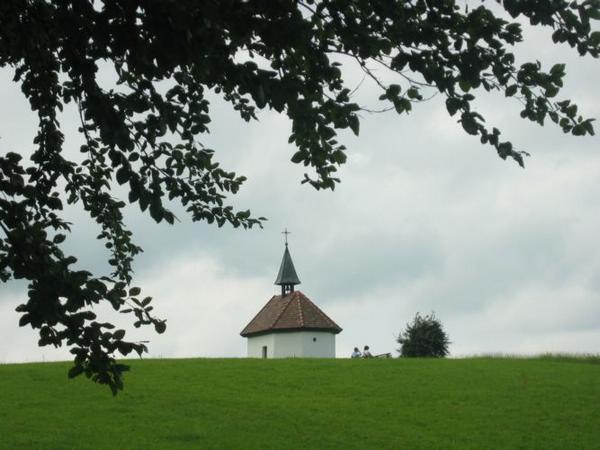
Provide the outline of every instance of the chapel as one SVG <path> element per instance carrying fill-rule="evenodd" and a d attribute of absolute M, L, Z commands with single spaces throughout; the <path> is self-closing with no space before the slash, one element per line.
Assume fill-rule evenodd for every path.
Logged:
<path fill-rule="evenodd" d="M 343 330 L 305 295 L 294 287 L 301 284 L 293 264 L 288 246 L 286 233 L 285 249 L 275 284 L 281 287 L 281 294 L 272 297 L 240 333 L 243 337 L 247 338 L 247 356 L 253 358 L 277 358 L 300 357 L 335 358 L 335 336 Z"/>

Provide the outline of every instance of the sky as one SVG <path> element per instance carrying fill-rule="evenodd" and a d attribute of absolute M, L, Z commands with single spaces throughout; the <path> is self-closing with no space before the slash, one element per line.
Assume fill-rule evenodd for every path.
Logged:
<path fill-rule="evenodd" d="M 337 357 L 348 357 L 354 346 L 370 345 L 373 353 L 397 352 L 396 338 L 416 313 L 436 313 L 449 336 L 451 357 L 485 354 L 535 354 L 549 352 L 600 353 L 600 254 L 598 249 L 600 222 L 600 137 L 572 137 L 551 124 L 541 127 L 519 118 L 519 104 L 496 93 L 479 98 L 478 110 L 520 149 L 531 153 L 523 170 L 514 162 L 501 160 L 491 147 L 483 146 L 448 115 L 441 97 L 416 105 L 410 115 L 363 113 L 359 138 L 343 132 L 340 139 L 349 147 L 347 164 L 340 169 L 341 184 L 333 191 L 318 191 L 300 183 L 307 169 L 289 162 L 295 148 L 286 142 L 292 127 L 285 117 L 263 110 L 257 122 L 247 124 L 226 104 L 213 96 L 211 132 L 204 140 L 224 167 L 249 178 L 239 194 L 229 200 L 235 206 L 269 218 L 263 229 L 242 230 L 191 222 L 178 207 L 173 209 L 182 221 L 174 226 L 156 224 L 133 206 L 126 211 L 126 222 L 145 251 L 135 260 L 135 285 L 153 297 L 156 314 L 167 320 L 167 333 L 158 336 L 150 328 L 134 329 L 124 316 L 99 307 L 98 314 L 128 329 L 128 338 L 149 340 L 150 357 L 245 357 L 246 343 L 238 334 L 278 289 L 273 285 L 284 249 L 282 231 L 288 227 L 290 252 L 302 284 L 297 287 L 344 329 L 337 337 Z M 600 117 L 600 65 L 590 57 L 580 58 L 568 47 L 552 45 L 548 33 L 526 28 L 526 41 L 515 49 L 518 63 L 537 58 L 548 68 L 555 62 L 567 63 L 566 86 L 559 96 L 575 100 L 586 117 Z M 15 307 L 26 299 L 26 285 L 12 282 L 0 286 L 0 363 L 68 359 L 68 348 L 37 347 L 37 333 L 29 327 L 20 328 Z M 0 151 L 30 152 L 37 123 L 9 70 L 0 68 Z M 98 274 L 108 273 L 108 254 L 97 239 L 98 228 L 75 207 L 64 211 L 75 227 L 64 248 L 79 257 L 79 265 Z M 77 159 L 80 142 L 75 111 L 67 107 L 62 119 L 66 153 Z M 377 107 L 378 91 L 366 81 L 357 93 L 357 101 L 368 107 Z M 362 77 L 356 67 L 346 67 L 348 85 L 356 85 Z"/>

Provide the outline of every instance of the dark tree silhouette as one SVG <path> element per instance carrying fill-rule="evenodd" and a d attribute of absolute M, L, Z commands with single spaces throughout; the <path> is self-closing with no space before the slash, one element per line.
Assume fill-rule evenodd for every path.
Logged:
<path fill-rule="evenodd" d="M 418 312 L 412 322 L 407 324 L 405 331 L 400 333 L 397 341 L 401 346 L 398 351 L 402 357 L 445 357 L 449 354 L 448 346 L 450 342 L 447 335 L 444 331 L 441 322 L 436 318 L 434 313 L 423 317 Z"/>
<path fill-rule="evenodd" d="M 135 318 L 134 326 L 153 324 L 157 332 L 165 331 L 165 322 L 152 316 L 151 297 L 140 297 L 140 289 L 132 286 L 131 260 L 140 252 L 123 222 L 122 211 L 127 202 L 115 197 L 114 184 L 126 185 L 129 201 L 158 221 L 175 222 L 167 200 L 181 202 L 193 219 L 245 227 L 259 226 L 263 219 L 252 217 L 249 211 L 236 211 L 225 202 L 243 183 L 245 178 L 222 168 L 214 159 L 215 152 L 200 143 L 211 119 L 207 91 L 211 90 L 233 105 L 245 122 L 256 119 L 257 110 L 268 108 L 288 116 L 292 125 L 289 141 L 298 147 L 290 160 L 310 168 L 303 181 L 319 189 L 336 187 L 336 168 L 346 161 L 346 149 L 335 135 L 342 128 L 359 134 L 359 113 L 367 109 L 351 100 L 354 86 L 345 85 L 343 74 L 353 64 L 380 87 L 381 110 L 394 110 L 400 115 L 409 113 L 415 104 L 436 93 L 444 96 L 449 115 L 456 117 L 464 130 L 494 148 L 501 158 L 512 158 L 522 165 L 525 153 L 501 138 L 499 130 L 484 123 L 484 118 L 472 106 L 478 92 L 495 91 L 522 103 L 521 117 L 543 124 L 547 118 L 572 135 L 593 134 L 592 121 L 578 115 L 577 107 L 568 100 L 554 100 L 563 84 L 565 65 L 557 64 L 546 70 L 536 61 L 517 65 L 511 48 L 523 39 L 521 26 L 507 16 L 552 29 L 554 43 L 566 43 L 583 55 L 599 56 L 600 34 L 591 30 L 590 21 L 600 19 L 600 0 L 588 0 L 577 3 L 563 0 L 503 1 L 504 19 L 477 1 L 472 8 L 452 0 L 324 0 L 320 1 L 244 0 L 78 0 L 1 0 L 0 5 L 0 67 L 8 67 L 39 120 L 32 156 L 25 162 L 22 149 L 4 150 L 0 160 L 0 278 L 28 280 L 28 299 L 18 307 L 20 322 L 40 331 L 39 345 L 69 345 L 75 358 L 70 377 L 83 373 L 116 392 L 122 388 L 122 372 L 128 368 L 115 360 L 116 355 L 146 352 L 145 343 L 125 341 L 125 332 L 97 318 L 90 308 L 101 301 Z M 73 268 L 76 257 L 64 254 L 60 246 L 70 228 L 61 213 L 64 203 L 80 205 L 99 225 L 99 236 L 111 253 L 109 261 L 115 271 L 104 276 Z M 76 103 L 81 119 L 80 133 L 85 137 L 81 163 L 65 158 L 58 114 L 67 103 Z M 101 85 L 99 63 L 115 73 L 117 85 Z"/>

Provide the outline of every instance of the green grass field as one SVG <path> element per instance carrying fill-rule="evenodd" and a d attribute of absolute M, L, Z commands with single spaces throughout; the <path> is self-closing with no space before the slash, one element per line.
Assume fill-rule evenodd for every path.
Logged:
<path fill-rule="evenodd" d="M 208 359 L 132 361 L 124 392 L 113 398 L 107 389 L 82 378 L 66 380 L 67 363 L 0 365 L 0 449 L 410 449 L 600 449 L 600 358 L 552 358 L 473 358 L 438 360 L 419 359 L 367 360 L 272 360 Z"/>

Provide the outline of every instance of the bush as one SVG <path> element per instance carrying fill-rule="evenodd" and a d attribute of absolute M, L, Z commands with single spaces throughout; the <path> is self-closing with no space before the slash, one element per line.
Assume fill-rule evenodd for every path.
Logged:
<path fill-rule="evenodd" d="M 398 351 L 402 357 L 444 357 L 449 354 L 448 347 L 450 343 L 447 335 L 443 330 L 441 322 L 436 318 L 433 312 L 429 315 L 421 316 L 418 312 L 411 323 L 407 323 L 406 330 L 400 333 L 397 341 L 401 346 Z"/>

